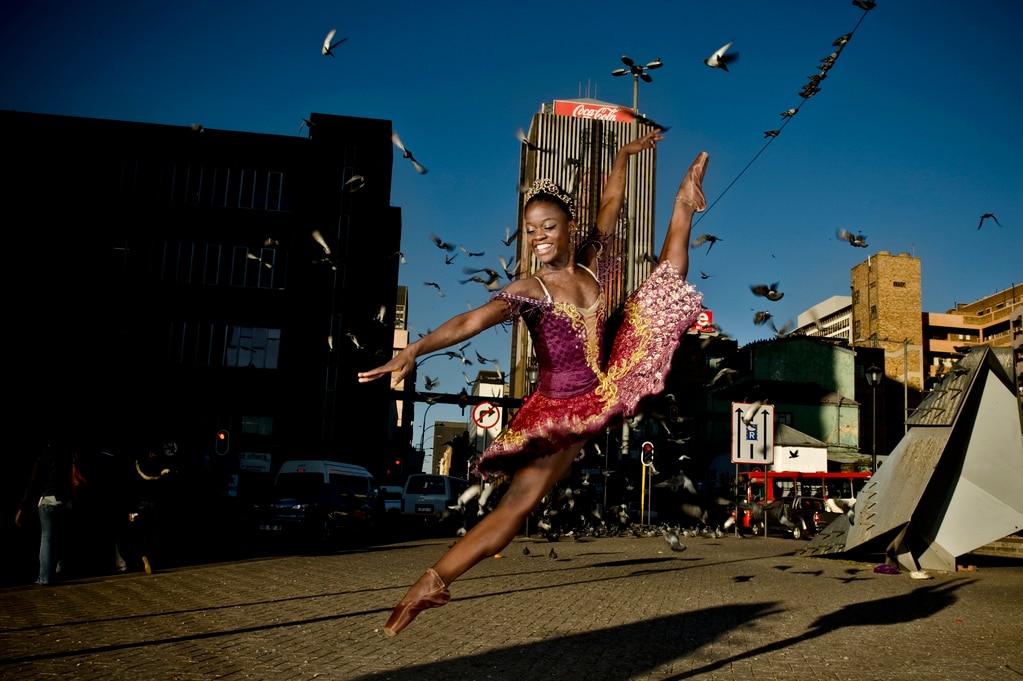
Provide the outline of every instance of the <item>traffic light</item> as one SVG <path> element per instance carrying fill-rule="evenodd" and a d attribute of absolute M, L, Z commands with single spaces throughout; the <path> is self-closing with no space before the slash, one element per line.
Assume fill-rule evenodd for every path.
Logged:
<path fill-rule="evenodd" d="M 653 464 L 654 456 L 654 446 L 650 441 L 645 441 L 641 447 L 641 463 L 646 466 L 649 466 Z"/>
<path fill-rule="evenodd" d="M 224 455 L 228 454 L 230 447 L 230 434 L 228 430 L 221 429 L 217 431 L 215 438 L 215 451 L 217 455 Z"/>

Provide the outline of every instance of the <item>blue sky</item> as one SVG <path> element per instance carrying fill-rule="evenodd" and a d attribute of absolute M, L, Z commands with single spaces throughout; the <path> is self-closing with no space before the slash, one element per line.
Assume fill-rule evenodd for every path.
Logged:
<path fill-rule="evenodd" d="M 976 2 L 881 0 L 868 15 L 847 0 L 609 3 L 480 3 L 182 2 L 151 7 L 138 2 L 34 3 L 15 0 L 0 8 L 0 107 L 5 109 L 297 136 L 302 117 L 314 112 L 387 119 L 430 173 L 420 176 L 399 154 L 394 161 L 392 203 L 403 208 L 403 250 L 408 257 L 399 279 L 410 288 L 410 323 L 423 332 L 489 295 L 479 284 L 461 285 L 463 265 L 496 264 L 507 226 L 515 224 L 519 147 L 514 131 L 527 127 L 542 102 L 585 96 L 630 105 L 633 79 L 611 77 L 624 53 L 642 64 L 660 57 L 664 64 L 639 91 L 640 111 L 671 128 L 658 150 L 657 239 L 662 237 L 676 186 L 698 150 L 711 153 L 705 189 L 713 206 L 693 229 L 722 237 L 710 253 L 695 251 L 690 272 L 722 327 L 742 343 L 769 337 L 770 330 L 752 324 L 754 310 L 770 309 L 780 324 L 829 296 L 849 294 L 849 269 L 880 249 L 921 258 L 924 310 L 941 312 L 1023 281 L 1023 142 L 1020 131 L 1023 108 L 1023 5 L 1015 0 Z M 839 36 L 857 29 L 820 89 L 764 151 L 764 131 L 781 127 L 780 112 L 803 103 L 798 93 Z M 456 393 L 479 368 L 436 358 L 423 368 L 445 391 Z M 508 365 L 509 333 L 488 330 L 468 348 Z M 449 268 L 429 239 L 431 232 L 487 255 L 470 261 L 462 253 Z M 728 41 L 741 56 L 728 73 L 705 66 L 702 60 Z M 750 284 L 777 282 L 786 297 L 772 304 L 749 293 Z M 834 237 L 838 227 L 867 235 L 868 249 L 854 248 Z M 333 59 L 319 53 L 329 29 L 346 38 Z M 428 419 L 459 420 L 459 409 L 438 404 Z M 991 212 L 1001 221 L 976 228 L 981 214 Z M 440 281 L 445 297 L 422 283 Z"/>

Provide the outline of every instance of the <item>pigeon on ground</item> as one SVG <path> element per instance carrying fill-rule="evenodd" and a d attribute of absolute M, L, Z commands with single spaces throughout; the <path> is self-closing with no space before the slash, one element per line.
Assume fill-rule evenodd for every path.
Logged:
<path fill-rule="evenodd" d="M 669 545 L 672 551 L 676 551 L 678 552 L 685 551 L 687 547 L 682 544 L 677 534 L 673 531 L 669 529 L 664 529 L 663 532 L 665 540 Z"/>

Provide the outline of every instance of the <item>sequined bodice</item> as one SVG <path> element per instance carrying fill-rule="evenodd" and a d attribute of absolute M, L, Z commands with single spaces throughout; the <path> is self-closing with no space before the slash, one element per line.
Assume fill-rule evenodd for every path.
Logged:
<path fill-rule="evenodd" d="M 538 300 L 501 293 L 494 297 L 503 299 L 513 307 L 513 316 L 520 316 L 531 333 L 539 370 L 538 392 L 550 397 L 565 398 L 585 393 L 595 387 L 599 381 L 598 375 L 603 363 L 601 341 L 604 331 L 605 313 L 603 289 L 591 307 L 581 309 L 570 303 L 554 302 L 548 292 L 545 300 Z"/>
<path fill-rule="evenodd" d="M 568 303 L 551 303 L 550 308 L 538 314 L 524 313 L 523 317 L 532 336 L 539 369 L 538 392 L 551 397 L 564 398 L 584 393 L 594 388 L 598 382 L 598 373 L 602 364 L 601 346 L 604 324 L 604 302 L 602 293 L 591 310 L 581 310 Z"/>

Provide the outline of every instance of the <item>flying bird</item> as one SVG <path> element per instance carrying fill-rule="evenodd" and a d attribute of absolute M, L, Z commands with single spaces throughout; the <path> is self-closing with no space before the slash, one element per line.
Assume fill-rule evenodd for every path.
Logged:
<path fill-rule="evenodd" d="M 493 278 L 485 279 L 479 275 L 475 275 L 466 280 L 462 280 L 461 283 L 464 284 L 471 282 L 476 282 L 482 284 L 489 291 L 493 292 L 500 288 L 500 280 Z"/>
<path fill-rule="evenodd" d="M 486 358 L 477 351 L 475 351 L 477 358 L 478 363 L 482 365 L 490 363 L 496 360 Z"/>
<path fill-rule="evenodd" d="M 732 46 L 732 42 L 729 42 L 717 50 L 708 58 L 704 60 L 705 64 L 713 68 L 719 68 L 727 72 L 728 68 L 727 65 L 734 62 L 738 59 L 738 53 L 726 54 L 728 49 Z"/>
<path fill-rule="evenodd" d="M 520 142 L 526 145 L 528 149 L 538 152 L 542 152 L 547 151 L 537 146 L 529 141 L 527 137 L 523 128 L 519 127 L 517 131 L 516 135 Z"/>
<path fill-rule="evenodd" d="M 424 285 L 429 286 L 435 287 L 437 289 L 439 296 L 443 297 L 445 295 L 441 288 L 439 284 L 435 282 L 424 282 Z"/>
<path fill-rule="evenodd" d="M 757 325 L 762 325 L 768 321 L 772 317 L 772 313 L 769 311 L 763 310 L 765 311 L 757 311 L 754 316 L 753 322 Z"/>
<path fill-rule="evenodd" d="M 483 256 L 486 252 L 471 252 L 467 248 L 461 245 L 459 247 L 461 251 L 465 253 L 469 257 L 474 257 Z"/>
<path fill-rule="evenodd" d="M 329 247 L 321 234 L 318 230 L 312 230 L 312 238 L 322 247 L 325 254 L 330 256 L 331 252 Z"/>
<path fill-rule="evenodd" d="M 700 273 L 701 279 L 706 279 L 715 275 L 712 275 L 708 274 L 701 270 L 700 269 Z"/>
<path fill-rule="evenodd" d="M 770 321 L 769 324 L 775 334 L 776 338 L 782 338 L 788 335 L 788 333 L 793 329 L 794 324 L 790 319 L 780 328 L 776 327 L 773 321 Z"/>
<path fill-rule="evenodd" d="M 506 236 L 503 242 L 505 246 L 511 246 L 514 242 L 518 240 L 519 234 L 518 229 L 513 232 L 510 226 L 506 226 Z"/>
<path fill-rule="evenodd" d="M 446 251 L 451 252 L 455 250 L 455 245 L 451 243 L 443 241 L 440 237 L 435 234 L 430 234 L 430 240 L 439 248 Z"/>
<path fill-rule="evenodd" d="M 854 234 L 840 227 L 837 231 L 838 238 L 848 241 L 852 246 L 865 248 L 868 246 L 866 242 L 866 236 L 862 234 Z"/>
<path fill-rule="evenodd" d="M 768 285 L 751 285 L 750 288 L 753 293 L 758 296 L 764 297 L 771 301 L 776 301 L 781 299 L 785 295 L 777 290 L 778 282 Z"/>
<path fill-rule="evenodd" d="M 430 391 L 434 390 L 439 384 L 440 380 L 438 379 L 432 378 L 427 375 L 424 375 L 424 386 L 425 390 Z"/>
<path fill-rule="evenodd" d="M 978 225 L 978 231 L 982 226 L 986 219 L 991 219 L 999 226 L 1001 226 L 1000 223 L 993 213 L 985 213 L 980 217 L 980 221 Z"/>
<path fill-rule="evenodd" d="M 515 258 L 513 257 L 511 261 L 506 261 L 502 255 L 498 257 L 506 278 L 510 281 L 515 279 L 519 274 L 518 270 L 515 266 Z"/>
<path fill-rule="evenodd" d="M 361 175 L 354 175 L 344 183 L 349 189 L 353 193 L 364 187 L 365 183 L 365 178 Z"/>
<path fill-rule="evenodd" d="M 734 369 L 725 367 L 719 370 L 709 383 L 708 387 L 712 386 L 723 378 L 727 377 L 728 381 L 731 382 L 733 377 L 738 371 Z"/>
<path fill-rule="evenodd" d="M 629 107 L 621 107 L 621 110 L 633 116 L 638 123 L 648 126 L 661 131 L 668 131 L 670 127 L 662 125 L 644 116 L 634 109 Z"/>
<path fill-rule="evenodd" d="M 697 248 L 701 246 L 705 243 L 709 243 L 707 253 L 709 253 L 715 242 L 724 240 L 716 236 L 709 234 L 703 234 L 696 237 L 691 244 L 691 248 Z"/>
<path fill-rule="evenodd" d="M 760 410 L 762 402 L 758 400 L 750 404 L 744 412 L 740 416 L 741 421 L 748 426 L 752 423 L 752 421 Z"/>
<path fill-rule="evenodd" d="M 428 172 L 426 168 L 418 162 L 412 154 L 403 144 L 397 133 L 392 133 L 392 141 L 398 149 L 402 151 L 403 158 L 407 158 L 410 160 L 417 172 L 421 174 L 425 174 Z"/>
<path fill-rule="evenodd" d="M 312 130 L 315 125 L 312 121 L 306 118 L 302 118 L 302 122 L 300 123 L 299 132 L 300 134 L 304 128 L 308 128 L 311 136 Z"/>
<path fill-rule="evenodd" d="M 321 52 L 325 56 L 335 57 L 332 50 L 347 40 L 347 37 L 341 39 L 336 42 L 331 43 L 336 33 L 336 29 L 331 29 L 327 35 L 323 43 Z"/>

